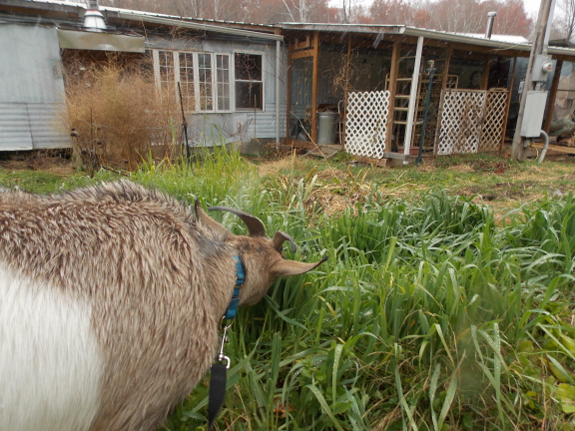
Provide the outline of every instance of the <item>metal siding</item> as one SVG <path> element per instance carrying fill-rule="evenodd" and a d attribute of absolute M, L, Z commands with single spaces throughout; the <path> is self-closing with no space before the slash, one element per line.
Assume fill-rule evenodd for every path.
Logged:
<path fill-rule="evenodd" d="M 11 50 L 0 50 L 0 78 L 3 84 L 0 88 L 0 151 L 49 148 L 61 148 L 70 146 L 70 139 L 60 118 L 64 102 L 64 87 L 57 35 L 57 30 L 52 27 L 10 24 L 0 26 L 0 42 L 5 46 L 11 46 Z"/>
<path fill-rule="evenodd" d="M 7 151 L 32 150 L 33 148 L 31 131 L 30 130 L 26 103 L 0 103 L 0 151 Z"/>
<path fill-rule="evenodd" d="M 28 113 L 30 120 L 30 127 L 34 149 L 42 149 L 67 148 L 71 147 L 70 137 L 63 118 L 66 114 L 65 110 L 66 106 L 63 104 L 28 104 Z"/>

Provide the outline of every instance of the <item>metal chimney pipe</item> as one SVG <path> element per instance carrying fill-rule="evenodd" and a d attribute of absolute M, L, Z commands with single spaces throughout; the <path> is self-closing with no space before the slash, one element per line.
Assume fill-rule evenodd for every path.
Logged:
<path fill-rule="evenodd" d="M 84 16 L 84 27 L 86 30 L 100 32 L 107 29 L 104 18 L 99 8 L 98 0 L 88 0 L 88 8 Z"/>
<path fill-rule="evenodd" d="M 497 14 L 497 12 L 488 12 L 487 16 L 488 18 L 487 22 L 487 26 L 485 34 L 485 38 L 487 39 L 491 39 L 492 32 L 493 30 L 494 20 Z"/>

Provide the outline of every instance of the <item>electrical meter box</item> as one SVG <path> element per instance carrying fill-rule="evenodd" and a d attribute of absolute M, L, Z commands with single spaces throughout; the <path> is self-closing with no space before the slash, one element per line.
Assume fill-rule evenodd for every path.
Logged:
<path fill-rule="evenodd" d="M 520 135 L 527 138 L 539 137 L 541 132 L 548 91 L 540 91 L 534 90 L 527 92 L 526 100 Z"/>
<path fill-rule="evenodd" d="M 547 81 L 549 74 L 553 69 L 553 65 L 551 56 L 547 55 L 536 55 L 534 58 L 532 72 L 532 82 L 542 82 Z"/>

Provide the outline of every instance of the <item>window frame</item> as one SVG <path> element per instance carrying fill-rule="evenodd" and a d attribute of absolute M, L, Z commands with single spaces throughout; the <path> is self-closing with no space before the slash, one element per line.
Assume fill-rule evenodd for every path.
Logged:
<path fill-rule="evenodd" d="M 162 81 L 160 69 L 160 52 L 172 54 L 172 77 L 174 84 L 174 89 L 179 102 L 178 85 L 181 81 L 180 54 L 192 54 L 193 82 L 193 95 L 200 95 L 201 91 L 199 59 L 199 55 L 209 55 L 210 59 L 210 71 L 211 75 L 210 79 L 211 89 L 210 95 L 211 103 L 211 109 L 201 109 L 201 97 L 195 97 L 194 110 L 187 110 L 187 113 L 229 113 L 234 112 L 233 107 L 235 106 L 234 91 L 232 84 L 234 81 L 233 68 L 231 67 L 234 56 L 228 53 L 206 52 L 180 50 L 158 49 L 153 49 L 152 53 L 156 86 L 161 89 L 163 85 L 170 81 Z M 218 80 L 218 70 L 217 65 L 218 56 L 227 57 L 228 61 L 228 82 L 223 82 Z M 229 104 L 228 109 L 219 109 L 218 105 L 221 98 L 219 94 L 221 84 L 227 85 L 228 89 L 228 95 L 227 100 Z"/>
<path fill-rule="evenodd" d="M 263 53 L 255 51 L 247 50 L 242 50 L 238 49 L 233 52 L 232 56 L 233 66 L 233 95 L 234 93 L 233 102 L 233 107 L 236 112 L 265 112 L 265 108 L 266 104 L 265 99 L 266 94 L 265 87 L 265 81 L 264 77 L 266 73 L 265 57 Z M 236 78 L 236 73 L 235 60 L 237 54 L 254 55 L 258 55 L 261 59 L 261 80 L 242 80 Z M 238 82 L 256 82 L 261 83 L 261 108 L 237 108 L 237 98 L 236 83 Z"/>

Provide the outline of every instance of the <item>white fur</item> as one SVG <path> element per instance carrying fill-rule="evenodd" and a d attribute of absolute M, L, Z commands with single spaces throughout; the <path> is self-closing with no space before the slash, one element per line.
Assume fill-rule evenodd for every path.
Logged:
<path fill-rule="evenodd" d="M 103 363 L 97 341 L 90 324 L 91 308 L 87 303 L 70 298 L 57 288 L 32 282 L 21 274 L 8 270 L 0 262 L 0 431 L 83 431 L 88 429 L 98 409 L 100 379 Z"/>

